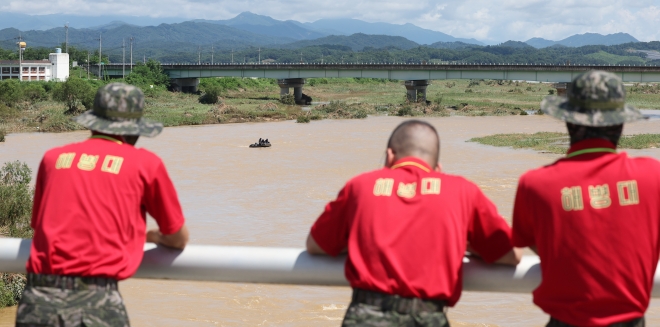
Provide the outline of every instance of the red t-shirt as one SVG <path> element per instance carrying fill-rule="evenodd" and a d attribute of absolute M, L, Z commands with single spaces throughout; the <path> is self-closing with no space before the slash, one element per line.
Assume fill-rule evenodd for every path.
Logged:
<path fill-rule="evenodd" d="M 133 275 L 141 263 L 146 234 L 146 212 L 153 216 L 163 234 L 172 234 L 180 230 L 185 222 L 175 189 L 160 158 L 147 150 L 139 149 L 110 138 L 93 137 L 85 141 L 52 149 L 46 152 L 40 165 L 37 177 L 31 225 L 35 231 L 29 259 L 26 266 L 28 272 L 34 273 L 115 278 L 121 280 Z"/>
<path fill-rule="evenodd" d="M 566 157 L 550 165 L 528 172 L 521 177 L 516 195 L 513 217 L 514 246 L 536 246 L 541 260 L 542 283 L 534 292 L 534 303 L 555 318 L 569 324 L 579 326 L 602 326 L 642 317 L 647 308 L 659 254 L 660 204 L 657 197 L 660 190 L 660 162 L 650 158 L 630 158 L 624 153 L 616 154 L 614 145 L 606 140 L 590 139 L 578 143 L 571 147 Z"/>
<path fill-rule="evenodd" d="M 493 203 L 487 199 L 476 185 L 463 178 L 433 171 L 424 161 L 411 157 L 400 160 L 391 168 L 385 168 L 360 175 L 350 180 L 340 192 L 336 200 L 329 203 L 322 214 L 311 228 L 311 235 L 321 248 L 330 255 L 335 256 L 347 248 L 349 252 L 344 274 L 352 287 L 408 297 L 416 297 L 424 299 L 445 300 L 451 307 L 458 301 L 462 288 L 462 262 L 468 242 L 488 262 L 494 262 L 512 249 L 510 227 L 498 213 Z"/>

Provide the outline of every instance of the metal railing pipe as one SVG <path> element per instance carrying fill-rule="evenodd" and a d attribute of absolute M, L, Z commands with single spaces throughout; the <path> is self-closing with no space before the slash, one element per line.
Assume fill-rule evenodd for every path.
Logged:
<path fill-rule="evenodd" d="M 195 245 L 189 245 L 182 251 L 174 250 L 148 243 L 144 248 L 144 258 L 134 278 L 186 280 L 229 282 L 345 286 L 349 285 L 344 276 L 344 256 L 335 258 L 324 256 L 309 255 L 304 249 L 289 248 Z M 539 260 L 538 256 L 524 256 L 521 263 L 516 267 L 501 265 L 489 265 L 476 258 L 468 257 L 464 258 L 463 273 L 463 289 L 473 291 L 529 293 L 539 284 L 541 278 Z M 29 256 L 31 240 L 7 238 L 0 238 L 0 272 L 25 273 L 25 263 Z M 653 297 L 660 297 L 660 273 L 655 273 Z"/>

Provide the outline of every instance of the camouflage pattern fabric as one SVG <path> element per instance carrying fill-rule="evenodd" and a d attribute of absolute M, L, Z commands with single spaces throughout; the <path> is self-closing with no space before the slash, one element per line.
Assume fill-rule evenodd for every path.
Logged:
<path fill-rule="evenodd" d="M 105 279 L 87 278 L 47 275 L 40 275 L 28 274 L 28 285 L 24 291 L 17 310 L 16 325 L 24 327 L 38 326 L 45 327 L 76 327 L 80 326 L 93 327 L 129 327 L 128 316 L 121 296 L 117 289 L 116 281 L 109 282 Z"/>
<path fill-rule="evenodd" d="M 640 111 L 629 105 L 625 104 L 625 89 L 622 81 L 617 75 L 607 72 L 594 70 L 579 75 L 572 82 L 567 92 L 567 97 L 549 96 L 544 99 L 541 104 L 541 110 L 545 113 L 561 120 L 578 125 L 598 127 L 617 125 L 638 120 L 643 118 Z"/>
<path fill-rule="evenodd" d="M 446 314 L 441 311 L 413 311 L 409 313 L 401 313 L 391 310 L 385 310 L 380 306 L 371 305 L 362 303 L 351 303 L 342 322 L 342 327 L 436 327 L 450 327 Z"/>
<path fill-rule="evenodd" d="M 645 327 L 645 318 L 643 317 L 641 318 L 635 319 L 630 321 L 612 324 L 607 327 Z M 573 325 L 567 324 L 553 318 L 552 317 L 546 326 L 547 327 L 574 327 Z"/>
<path fill-rule="evenodd" d="M 114 135 L 139 135 L 149 137 L 155 137 L 162 131 L 163 127 L 161 123 L 142 118 L 144 105 L 144 94 L 140 89 L 134 86 L 121 83 L 113 83 L 100 87 L 95 96 L 93 109 L 73 118 L 74 121 L 86 127 L 91 130 Z"/>

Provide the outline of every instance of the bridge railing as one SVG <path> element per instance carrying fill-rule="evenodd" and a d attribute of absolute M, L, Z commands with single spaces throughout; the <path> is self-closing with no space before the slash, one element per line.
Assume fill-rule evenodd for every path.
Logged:
<path fill-rule="evenodd" d="M 189 245 L 182 251 L 174 250 L 145 243 L 144 258 L 135 278 L 253 283 L 343 286 L 349 285 L 344 276 L 344 265 L 345 257 L 331 257 L 310 255 L 302 249 L 292 248 Z M 463 274 L 463 286 L 465 290 L 476 291 L 530 293 L 538 285 L 541 279 L 539 260 L 537 256 L 524 256 L 522 262 L 516 267 L 484 264 L 480 259 L 464 257 Z M 25 273 L 25 263 L 29 256 L 31 240 L 0 238 L 0 272 Z M 655 273 L 653 297 L 660 297 L 660 273 Z"/>

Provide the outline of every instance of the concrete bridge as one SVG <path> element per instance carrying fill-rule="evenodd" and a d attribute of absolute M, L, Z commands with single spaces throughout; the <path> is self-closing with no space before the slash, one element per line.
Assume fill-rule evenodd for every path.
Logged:
<path fill-rule="evenodd" d="M 172 80 L 172 85 L 175 90 L 196 93 L 200 78 L 223 77 L 277 78 L 283 96 L 289 93 L 289 88 L 294 87 L 294 96 L 297 102 L 302 101 L 302 89 L 306 78 L 379 78 L 395 80 L 403 80 L 410 100 L 416 101 L 418 96 L 425 98 L 426 90 L 431 80 L 466 79 L 516 80 L 559 83 L 560 89 L 582 72 L 595 69 L 609 71 L 619 75 L 624 82 L 637 82 L 641 83 L 660 82 L 660 66 L 578 65 L 514 64 L 417 64 L 395 63 L 349 63 L 307 64 L 303 63 L 287 64 L 283 63 L 261 64 L 237 64 L 221 63 L 217 64 L 162 64 L 164 71 Z M 122 77 L 122 64 L 110 64 L 104 66 L 104 74 L 108 77 Z M 92 67 L 93 72 L 98 73 L 98 67 Z M 127 66 L 126 73 L 130 72 L 131 68 Z"/>

